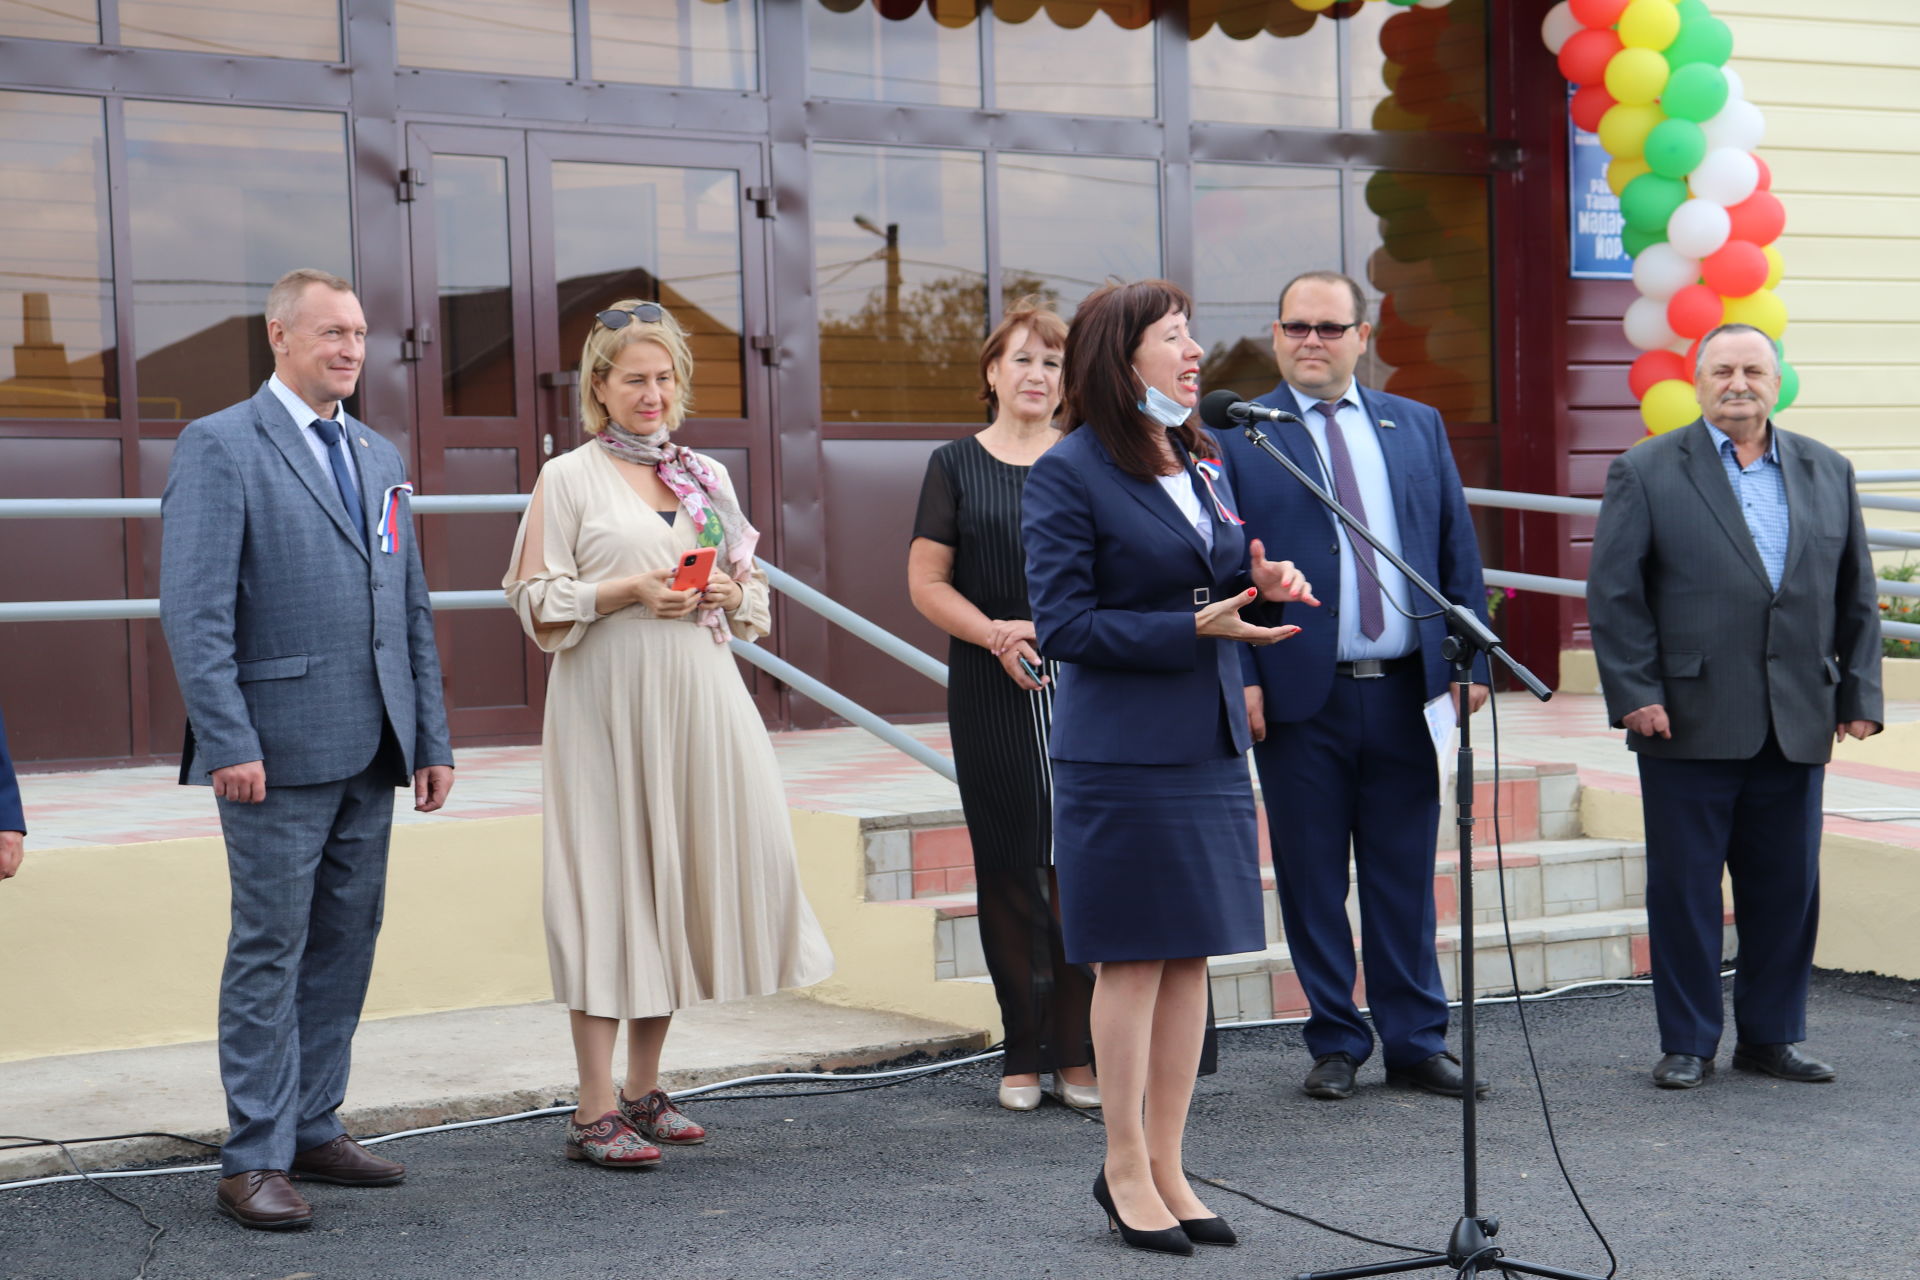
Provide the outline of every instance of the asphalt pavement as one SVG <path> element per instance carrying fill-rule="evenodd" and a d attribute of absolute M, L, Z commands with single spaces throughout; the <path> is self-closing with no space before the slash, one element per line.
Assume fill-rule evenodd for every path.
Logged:
<path fill-rule="evenodd" d="M 1392 1249 L 1344 1238 L 1209 1187 L 1203 1197 L 1241 1233 L 1243 1245 L 1183 1259 L 1134 1253 L 1109 1234 L 1089 1194 L 1102 1149 L 1098 1124 L 1050 1102 L 1031 1115 L 999 1110 L 992 1065 L 963 1067 L 897 1087 L 821 1096 L 688 1103 L 714 1136 L 705 1147 L 669 1150 L 663 1168 L 622 1173 L 564 1161 L 557 1117 L 401 1140 L 381 1151 L 410 1165 L 405 1185 L 382 1189 L 308 1188 L 317 1224 L 287 1235 L 245 1231 L 214 1213 L 212 1173 L 119 1180 L 110 1184 L 168 1229 L 146 1274 L 156 1280 L 531 1280 L 823 1277 L 899 1280 L 994 1278 L 1278 1277 L 1399 1257 Z M 1647 1075 L 1658 1054 L 1648 990 L 1531 1004 L 1527 1013 L 1567 1167 L 1620 1259 L 1619 1275 L 1644 1280 L 1810 1277 L 1814 1280 L 1916 1280 L 1920 1268 L 1920 983 L 1821 972 L 1813 983 L 1808 1048 L 1840 1067 L 1837 1084 L 1793 1085 L 1728 1068 L 1691 1093 L 1654 1090 Z M 1362 1068 L 1360 1096 L 1345 1103 L 1314 1102 L 1297 1089 L 1308 1062 L 1297 1028 L 1223 1031 L 1220 1074 L 1200 1082 L 1190 1128 L 1188 1167 L 1286 1209 L 1383 1240 L 1439 1250 L 1462 1208 L 1459 1104 L 1386 1086 L 1377 1059 Z M 1481 1066 L 1496 1090 L 1480 1107 L 1479 1209 L 1503 1220 L 1496 1243 L 1530 1262 L 1606 1275 L 1609 1263 L 1557 1172 L 1513 1007 L 1480 1013 Z M 8 1280 L 115 1280 L 136 1275 L 149 1233 L 134 1212 L 85 1183 L 0 1191 L 0 1276 Z"/>

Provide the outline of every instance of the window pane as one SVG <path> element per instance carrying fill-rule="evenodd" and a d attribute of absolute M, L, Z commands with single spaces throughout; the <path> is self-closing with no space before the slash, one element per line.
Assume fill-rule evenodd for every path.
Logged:
<path fill-rule="evenodd" d="M 692 417 L 739 418 L 746 416 L 744 327 L 740 221 L 741 199 L 736 171 L 557 161 L 552 168 L 557 304 L 563 354 L 570 358 L 581 350 L 596 312 L 623 298 L 653 299 L 669 309 L 688 333 L 694 361 Z"/>
<path fill-rule="evenodd" d="M 1063 316 L 1070 318 L 1081 300 L 1112 275 L 1127 280 L 1158 276 L 1161 270 L 1157 165 L 1154 161 L 1003 153 L 998 164 L 998 225 L 1001 257 L 1000 282 L 1007 303 L 1032 292 L 1041 295 Z"/>
<path fill-rule="evenodd" d="M 757 89 L 757 13 L 755 0 L 590 0 L 591 76 L 598 80 L 746 91 Z"/>
<path fill-rule="evenodd" d="M 125 106 L 137 382 L 143 418 L 188 420 L 248 398 L 273 371 L 263 315 L 267 291 L 281 274 L 298 266 L 314 267 L 352 278 L 348 172 L 344 120 L 337 114 L 130 101 Z"/>
<path fill-rule="evenodd" d="M 503 157 L 443 155 L 434 157 L 431 184 L 434 205 L 442 370 L 443 413 L 448 416 L 515 416 L 515 336 L 512 303 L 507 161 Z"/>
<path fill-rule="evenodd" d="M 1141 0 L 1009 0 L 994 7 L 994 107 L 1008 109 L 1151 118 L 1157 114 L 1151 1 Z"/>
<path fill-rule="evenodd" d="M 0 37 L 15 37 L 92 43 L 99 41 L 98 0 L 0 0 Z"/>
<path fill-rule="evenodd" d="M 1487 45 L 1485 0 L 1456 0 L 1442 8 L 1413 8 L 1368 3 L 1350 22 L 1352 128 L 1422 132 L 1485 132 L 1487 111 Z"/>
<path fill-rule="evenodd" d="M 1487 182 L 1482 177 L 1378 171 L 1350 175 L 1354 186 L 1349 202 L 1357 220 L 1351 261 L 1378 296 L 1372 350 L 1359 375 L 1370 384 L 1432 405 L 1454 422 L 1493 422 L 1492 297 Z"/>
<path fill-rule="evenodd" d="M 1195 337 L 1208 351 L 1201 374 L 1205 390 L 1227 387 L 1247 398 L 1272 390 L 1280 380 L 1272 349 L 1272 332 L 1280 291 L 1291 278 L 1308 270 L 1342 268 L 1341 174 L 1340 170 L 1219 164 L 1195 165 L 1194 246 L 1196 261 Z"/>
<path fill-rule="evenodd" d="M 112 418 L 119 414 L 103 105 L 94 98 L 0 92 L 0 418 Z"/>
<path fill-rule="evenodd" d="M 977 398 L 978 356 L 987 321 L 983 163 L 979 154 L 821 144 L 813 148 L 814 257 L 821 328 L 822 415 L 829 422 L 982 422 L 985 408 Z"/>
<path fill-rule="evenodd" d="M 216 53 L 237 56 L 266 56 L 327 61 L 341 61 L 338 5 L 307 0 L 119 0 L 121 42 L 130 46 Z"/>
<path fill-rule="evenodd" d="M 1195 0 L 1190 9 L 1190 71 L 1192 114 L 1198 120 L 1290 127 L 1336 128 L 1339 124 L 1337 23 L 1322 14 L 1300 9 L 1292 0 Z"/>
<path fill-rule="evenodd" d="M 965 107 L 981 106 L 981 74 L 976 0 L 935 0 L 923 11 L 916 0 L 876 0 L 871 6 L 860 0 L 821 0 L 808 10 L 809 92 L 814 97 Z"/>
<path fill-rule="evenodd" d="M 398 59 L 402 66 L 566 78 L 576 73 L 571 0 L 472 0 L 459 4 L 438 0 L 397 0 L 395 11 Z"/>

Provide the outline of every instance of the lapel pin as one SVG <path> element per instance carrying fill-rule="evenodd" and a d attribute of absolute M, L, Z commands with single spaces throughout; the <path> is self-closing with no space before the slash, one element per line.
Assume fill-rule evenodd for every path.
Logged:
<path fill-rule="evenodd" d="M 370 447 L 369 443 L 365 437 L 358 437 L 358 443 L 363 447 Z"/>
<path fill-rule="evenodd" d="M 1397 429 L 1397 424 L 1391 420 L 1384 419 L 1380 419 L 1379 424 L 1382 428 L 1389 429 Z M 366 443 L 363 439 L 362 444 Z"/>

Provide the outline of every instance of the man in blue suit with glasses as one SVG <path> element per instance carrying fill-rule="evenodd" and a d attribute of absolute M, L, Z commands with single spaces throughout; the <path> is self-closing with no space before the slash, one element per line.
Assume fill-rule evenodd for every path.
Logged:
<path fill-rule="evenodd" d="M 1465 1087 L 1459 1061 L 1445 1049 L 1448 1009 L 1436 954 L 1435 853 L 1439 811 L 1437 763 L 1423 705 L 1446 692 L 1451 670 L 1439 652 L 1447 628 L 1398 571 L 1339 523 L 1305 487 L 1234 431 L 1220 440 L 1249 536 L 1294 562 L 1328 604 L 1289 644 L 1242 650 L 1247 706 L 1269 828 L 1286 943 L 1311 1011 L 1304 1036 L 1315 1061 L 1302 1087 L 1316 1099 L 1349 1099 L 1378 1032 L 1389 1082 L 1457 1098 Z M 1485 614 L 1483 574 L 1464 496 L 1440 415 L 1427 405 L 1362 387 L 1353 374 L 1372 334 L 1360 285 L 1336 271 L 1314 271 L 1295 278 L 1282 292 L 1272 341 L 1284 382 L 1256 402 L 1298 414 L 1306 425 L 1282 424 L 1268 431 L 1275 444 L 1449 598 Z M 1350 854 L 1358 888 L 1369 1022 L 1355 1004 L 1358 969 L 1347 910 Z M 1469 705 L 1476 711 L 1487 697 L 1483 659 Z"/>

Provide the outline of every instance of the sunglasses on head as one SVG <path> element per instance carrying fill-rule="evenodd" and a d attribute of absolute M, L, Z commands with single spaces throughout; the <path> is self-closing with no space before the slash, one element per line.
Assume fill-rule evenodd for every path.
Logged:
<path fill-rule="evenodd" d="M 633 322 L 652 324 L 661 322 L 666 314 L 663 307 L 654 302 L 640 302 L 630 309 L 613 309 L 597 312 L 596 319 L 607 330 L 618 330 Z"/>
<path fill-rule="evenodd" d="M 1281 332 L 1288 338 L 1296 340 L 1304 339 L 1311 333 L 1317 334 L 1323 341 L 1335 341 L 1344 336 L 1348 330 L 1357 328 L 1361 322 L 1343 324 L 1332 322 L 1321 322 L 1314 324 L 1296 322 L 1280 322 Z"/>

